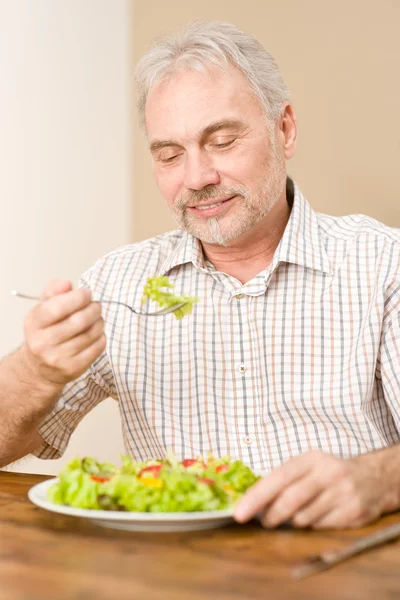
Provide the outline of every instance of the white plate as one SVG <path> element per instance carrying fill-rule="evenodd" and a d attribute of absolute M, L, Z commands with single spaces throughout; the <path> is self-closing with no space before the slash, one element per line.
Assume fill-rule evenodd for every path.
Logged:
<path fill-rule="evenodd" d="M 36 505 L 46 510 L 66 515 L 84 518 L 98 525 L 110 528 L 134 531 L 163 532 L 190 531 L 217 528 L 233 522 L 233 509 L 200 512 L 150 513 L 81 509 L 52 503 L 47 498 L 48 488 L 57 481 L 56 477 L 33 486 L 28 492 L 29 499 Z"/>

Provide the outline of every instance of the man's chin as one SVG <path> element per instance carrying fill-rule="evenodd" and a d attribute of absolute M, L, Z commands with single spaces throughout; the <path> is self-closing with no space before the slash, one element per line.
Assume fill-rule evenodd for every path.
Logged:
<path fill-rule="evenodd" d="M 233 231 L 229 232 L 224 230 L 223 225 L 221 228 L 221 219 L 211 218 L 203 226 L 199 227 L 198 223 L 181 221 L 176 220 L 180 227 L 204 244 L 228 247 L 234 244 L 234 242 L 245 232 L 237 232 L 239 235 L 235 235 Z"/>
<path fill-rule="evenodd" d="M 228 239 L 221 236 L 216 237 L 211 235 L 203 234 L 198 233 L 200 232 L 195 232 L 188 230 L 187 231 L 196 238 L 202 243 L 211 246 L 220 246 L 229 247 L 234 241 L 234 239 Z"/>

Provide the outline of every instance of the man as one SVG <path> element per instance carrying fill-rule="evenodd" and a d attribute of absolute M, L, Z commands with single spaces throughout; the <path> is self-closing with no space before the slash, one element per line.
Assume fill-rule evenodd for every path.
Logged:
<path fill-rule="evenodd" d="M 148 139 L 158 185 L 181 229 L 111 252 L 84 275 L 81 289 L 73 290 L 69 281 L 52 282 L 44 291 L 44 300 L 27 314 L 24 345 L 2 362 L 0 452 L 2 465 L 31 452 L 43 458 L 57 458 L 64 450 L 71 434 L 83 416 L 107 395 L 119 400 L 126 451 L 138 459 L 163 455 L 169 446 L 182 458 L 206 452 L 237 457 L 268 474 L 247 493 L 235 510 L 237 521 L 245 521 L 258 513 L 267 528 L 289 520 L 296 526 L 355 528 L 400 507 L 399 433 L 400 233 L 364 216 L 336 218 L 314 213 L 298 188 L 286 175 L 286 161 L 294 155 L 296 143 L 296 118 L 276 63 L 257 41 L 225 22 L 195 22 L 178 35 L 158 41 L 142 59 L 137 72 L 140 117 Z M 177 292 L 200 297 L 192 315 L 183 319 L 139 317 L 118 305 L 100 305 L 91 299 L 112 298 L 140 309 L 145 280 L 156 274 L 168 276 Z"/>

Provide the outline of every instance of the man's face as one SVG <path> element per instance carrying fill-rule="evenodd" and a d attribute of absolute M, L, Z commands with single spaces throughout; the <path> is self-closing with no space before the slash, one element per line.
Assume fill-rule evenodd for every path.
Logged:
<path fill-rule="evenodd" d="M 153 160 L 155 178 L 177 224 L 205 243 L 229 245 L 260 223 L 282 195 L 286 180 L 285 157 L 274 128 L 268 125 L 262 104 L 251 92 L 246 78 L 235 68 L 230 67 L 227 71 L 216 70 L 206 73 L 183 71 L 162 82 L 149 95 L 146 106 L 146 124 Z"/>

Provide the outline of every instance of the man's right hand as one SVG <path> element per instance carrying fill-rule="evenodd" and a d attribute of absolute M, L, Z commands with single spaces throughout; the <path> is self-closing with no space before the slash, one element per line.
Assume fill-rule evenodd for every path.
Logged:
<path fill-rule="evenodd" d="M 92 301 L 90 290 L 83 288 L 73 290 L 71 282 L 58 280 L 48 284 L 43 293 L 43 300 L 29 311 L 24 321 L 25 343 L 20 350 L 27 365 L 39 384 L 58 392 L 69 382 L 77 378 L 86 371 L 93 362 L 99 357 L 106 347 L 106 340 L 104 332 L 104 322 L 101 316 L 101 304 Z"/>

